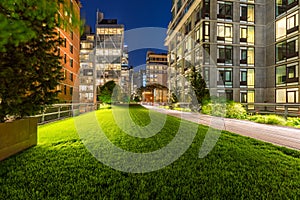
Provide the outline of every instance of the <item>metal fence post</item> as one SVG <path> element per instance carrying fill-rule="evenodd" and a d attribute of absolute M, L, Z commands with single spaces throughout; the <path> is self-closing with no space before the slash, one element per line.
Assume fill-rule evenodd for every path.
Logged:
<path fill-rule="evenodd" d="M 43 123 L 45 120 L 44 112 L 43 110 L 42 115 L 41 122 Z"/>
<path fill-rule="evenodd" d="M 284 105 L 285 110 L 284 117 L 286 120 L 288 116 L 288 106 L 286 105 Z"/>
<path fill-rule="evenodd" d="M 61 112 L 60 114 L 61 108 L 61 106 L 59 106 L 58 109 L 58 119 L 60 119 L 60 116 Z"/>

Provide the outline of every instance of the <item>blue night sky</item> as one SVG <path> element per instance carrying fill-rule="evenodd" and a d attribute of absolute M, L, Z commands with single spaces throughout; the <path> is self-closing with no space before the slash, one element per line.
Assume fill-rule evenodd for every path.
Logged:
<path fill-rule="evenodd" d="M 86 24 L 90 25 L 94 32 L 94 28 L 96 19 L 96 13 L 97 9 L 104 14 L 104 18 L 113 19 L 117 19 L 119 24 L 125 24 L 125 42 L 128 46 L 129 50 L 129 61 L 132 66 L 141 68 L 145 63 L 146 57 L 146 52 L 149 48 L 157 52 L 164 52 L 165 47 L 163 47 L 163 40 L 165 36 L 166 29 L 171 19 L 171 0 L 152 0 L 148 1 L 140 0 L 81 0 L 82 6 L 81 12 L 82 18 L 86 19 Z M 151 43 L 161 43 L 159 48 L 157 44 L 152 46 L 148 44 Z M 143 41 L 149 41 L 146 45 Z M 157 27 L 156 29 L 149 27 Z M 143 27 L 148 27 L 147 30 Z M 160 32 L 156 34 L 155 32 Z M 160 35 L 163 34 L 163 37 Z"/>

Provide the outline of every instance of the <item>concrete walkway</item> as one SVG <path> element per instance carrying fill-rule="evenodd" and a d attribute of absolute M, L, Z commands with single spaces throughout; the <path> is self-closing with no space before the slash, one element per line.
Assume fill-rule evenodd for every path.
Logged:
<path fill-rule="evenodd" d="M 184 112 L 160 108 L 153 106 L 148 106 L 142 105 L 150 110 L 154 110 L 158 112 L 173 116 L 180 118 L 197 123 L 213 127 L 219 129 L 224 130 L 241 135 L 257 139 L 263 141 L 290 148 L 300 150 L 300 129 L 271 125 L 261 124 L 249 121 L 225 118 L 214 117 L 197 113 Z M 220 126 L 220 123 L 215 123 L 215 121 L 219 121 L 223 120 L 222 126 Z"/>

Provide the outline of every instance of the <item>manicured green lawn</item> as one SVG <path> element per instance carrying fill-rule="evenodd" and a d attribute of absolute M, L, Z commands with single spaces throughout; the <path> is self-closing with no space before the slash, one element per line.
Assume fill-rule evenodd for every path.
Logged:
<path fill-rule="evenodd" d="M 93 157 L 85 147 L 77 134 L 73 118 L 62 121 L 39 126 L 39 145 L 5 161 L 0 162 L 0 199 L 150 199 L 253 199 L 296 199 L 300 197 L 300 152 L 279 147 L 226 132 L 223 132 L 214 149 L 203 159 L 198 158 L 199 151 L 207 130 L 206 126 L 199 126 L 197 134 L 190 148 L 174 163 L 158 171 L 140 174 L 128 173 L 117 171 L 103 164 Z M 170 142 L 176 134 L 180 121 L 176 118 L 168 116 L 165 126 L 160 133 L 148 139 L 134 138 L 121 131 L 113 121 L 112 110 L 99 110 L 96 114 L 104 131 L 109 139 L 116 145 L 124 149 L 136 152 L 150 152 L 161 148 Z M 150 122 L 147 109 L 135 106 L 130 109 L 131 117 L 139 124 L 145 126 Z M 84 117 L 91 114 L 79 116 Z"/>

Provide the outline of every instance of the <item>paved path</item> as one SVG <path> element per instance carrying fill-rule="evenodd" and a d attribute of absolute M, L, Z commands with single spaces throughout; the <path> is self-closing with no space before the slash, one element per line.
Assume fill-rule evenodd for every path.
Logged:
<path fill-rule="evenodd" d="M 232 119 L 215 117 L 196 113 L 183 112 L 172 110 L 165 109 L 152 106 L 143 106 L 147 108 L 162 113 L 177 117 L 201 124 L 224 130 L 245 136 L 257 139 L 263 141 L 290 148 L 300 150 L 300 129 L 271 125 L 261 124 L 249 121 L 243 120 Z M 223 122 L 221 126 L 220 123 L 216 122 L 222 120 Z"/>

